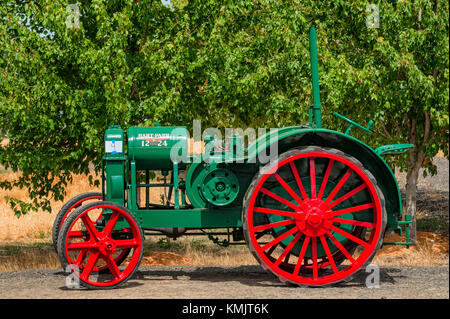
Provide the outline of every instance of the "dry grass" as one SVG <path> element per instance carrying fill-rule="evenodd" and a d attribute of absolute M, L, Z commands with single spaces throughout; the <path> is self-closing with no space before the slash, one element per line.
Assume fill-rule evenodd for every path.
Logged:
<path fill-rule="evenodd" d="M 172 261 L 167 259 L 165 254 L 169 252 L 178 260 L 178 265 L 187 265 L 202 266 L 207 265 L 211 266 L 230 265 L 255 265 L 258 263 L 248 249 L 246 245 L 234 245 L 227 247 L 218 246 L 205 237 L 201 236 L 180 237 L 176 240 L 169 239 L 162 236 L 156 236 L 147 240 L 144 254 L 143 265 L 173 265 Z M 222 239 L 225 239 L 225 236 L 218 236 Z"/>
<path fill-rule="evenodd" d="M 449 265 L 449 237 L 429 232 L 418 232 L 417 236 L 418 244 L 408 248 L 400 246 L 385 246 L 379 250 L 373 262 L 378 265 L 405 266 L 434 266 Z M 385 236 L 385 242 L 391 242 L 405 240 L 394 234 Z"/>
<path fill-rule="evenodd" d="M 19 246 L 16 245 L 12 246 L 4 246 L 0 247 L 0 271 L 11 271 L 33 269 L 38 269 L 61 268 L 60 263 L 57 255 L 52 246 L 27 246 L 23 245 Z"/>
<path fill-rule="evenodd" d="M 48 242 L 51 238 L 51 232 L 55 216 L 63 205 L 63 202 L 52 202 L 52 214 L 43 211 L 31 212 L 19 218 L 16 217 L 4 198 L 6 196 L 10 196 L 26 202 L 30 200 L 26 189 L 21 189 L 15 188 L 9 191 L 1 190 L 0 203 L 0 243 L 13 243 Z M 91 191 L 99 191 L 100 189 L 89 185 L 88 177 L 82 175 L 74 176 L 72 184 L 67 187 L 67 195 L 65 201 L 81 193 Z M 0 173 L 0 180 L 14 180 L 19 177 L 19 173 L 15 173 L 8 171 Z"/>
<path fill-rule="evenodd" d="M 408 250 L 404 248 L 395 255 L 385 256 L 381 255 L 376 257 L 372 263 L 379 265 L 392 266 L 440 266 L 449 265 L 449 257 L 448 253 L 435 253 L 430 247 L 424 246 L 417 246 Z"/>
<path fill-rule="evenodd" d="M 231 249 L 224 249 L 220 251 L 209 251 L 199 250 L 191 246 L 187 246 L 185 251 L 181 253 L 170 252 L 166 251 L 150 251 L 146 253 L 142 260 L 141 264 L 142 266 L 165 265 L 182 265 L 205 266 L 205 265 L 212 266 L 219 266 L 224 265 L 228 266 L 249 265 L 257 265 L 258 263 L 251 253 L 246 248 L 237 250 Z"/>
<path fill-rule="evenodd" d="M 258 263 L 254 256 L 250 252 L 247 247 L 243 247 L 246 249 L 234 250 L 225 250 L 218 252 L 208 252 L 198 251 L 194 249 L 191 249 L 186 252 L 186 255 L 189 256 L 192 261 L 192 265 L 203 266 L 201 265 L 218 266 L 224 265 L 228 266 L 251 265 L 257 265 Z"/>

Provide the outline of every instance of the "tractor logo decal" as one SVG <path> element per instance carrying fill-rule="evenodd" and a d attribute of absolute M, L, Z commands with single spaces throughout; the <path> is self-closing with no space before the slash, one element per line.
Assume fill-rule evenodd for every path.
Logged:
<path fill-rule="evenodd" d="M 170 134 L 139 134 L 137 138 L 139 140 L 141 140 L 141 147 L 156 146 L 160 147 L 164 146 L 168 146 L 167 140 L 171 139 L 171 138 Z"/>

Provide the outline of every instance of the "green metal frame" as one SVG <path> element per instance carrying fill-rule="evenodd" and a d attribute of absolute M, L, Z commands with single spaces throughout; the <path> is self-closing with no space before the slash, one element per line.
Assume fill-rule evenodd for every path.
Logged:
<path fill-rule="evenodd" d="M 414 145 L 412 144 L 394 144 L 390 145 L 384 145 L 379 147 L 374 151 L 379 155 L 396 155 L 401 154 L 409 150 L 409 149 L 414 147 Z"/>
<path fill-rule="evenodd" d="M 402 225 L 405 229 L 405 242 L 383 242 L 383 245 L 403 245 L 407 247 L 408 249 L 411 245 L 415 244 L 411 241 L 410 236 L 410 230 L 409 226 L 412 225 L 412 219 L 410 214 L 405 214 L 405 220 L 403 221 L 398 221 L 398 226 L 397 230 L 399 231 L 400 237 L 403 237 L 403 232 Z"/>
<path fill-rule="evenodd" d="M 316 35 L 316 29 L 313 27 L 311 27 L 309 33 L 310 57 L 311 68 L 312 84 L 313 100 L 313 104 L 309 110 L 309 123 L 312 127 L 313 123 L 316 128 L 321 128 L 321 115 L 320 92 L 319 78 L 318 65 L 318 55 Z"/>

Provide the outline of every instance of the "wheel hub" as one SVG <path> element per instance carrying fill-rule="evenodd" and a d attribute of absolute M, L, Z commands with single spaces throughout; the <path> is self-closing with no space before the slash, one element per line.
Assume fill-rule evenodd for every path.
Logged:
<path fill-rule="evenodd" d="M 98 242 L 98 247 L 101 254 L 106 255 L 110 255 L 115 251 L 116 247 L 116 245 L 107 238 L 107 239 L 100 240 L 99 244 Z"/>
<path fill-rule="evenodd" d="M 215 206 L 225 206 L 231 204 L 237 197 L 239 193 L 239 181 L 235 174 L 230 170 L 226 168 L 218 168 L 210 171 L 201 182 L 199 188 L 204 199 L 209 203 Z"/>
<path fill-rule="evenodd" d="M 226 187 L 225 184 L 226 183 L 220 182 L 216 184 L 216 190 L 220 192 L 224 191 Z"/>
<path fill-rule="evenodd" d="M 312 227 L 319 227 L 322 222 L 323 218 L 323 214 L 314 212 L 314 213 L 309 214 L 307 217 L 307 221 L 311 226 Z"/>
<path fill-rule="evenodd" d="M 311 237 L 315 237 L 322 236 L 330 230 L 332 224 L 331 209 L 322 200 L 318 199 L 307 199 L 300 206 L 297 212 L 296 223 L 299 230 L 307 236 Z"/>

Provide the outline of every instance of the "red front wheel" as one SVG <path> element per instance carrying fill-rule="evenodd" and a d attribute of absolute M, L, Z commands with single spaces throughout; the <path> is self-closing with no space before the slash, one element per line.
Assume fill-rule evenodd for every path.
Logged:
<path fill-rule="evenodd" d="M 68 216 L 61 229 L 58 241 L 58 249 L 62 263 L 70 260 L 71 271 L 80 279 L 80 283 L 89 288 L 112 288 L 122 284 L 132 277 L 139 265 L 143 255 L 144 239 L 142 230 L 135 216 L 124 207 L 112 202 L 100 201 L 84 205 Z M 129 261 L 125 266 L 121 266 L 118 257 L 124 249 L 129 251 Z M 107 273 L 98 270 L 107 268 Z"/>
<path fill-rule="evenodd" d="M 254 179 L 249 188 L 245 197 L 242 217 L 245 236 L 250 249 L 262 266 L 280 279 L 298 285 L 321 286 L 333 284 L 351 279 L 355 274 L 369 264 L 382 243 L 386 222 L 386 212 L 383 195 L 371 173 L 358 161 L 336 149 L 312 147 L 300 148 L 283 153 L 276 162 L 267 164 Z"/>
<path fill-rule="evenodd" d="M 78 195 L 66 202 L 58 213 L 53 224 L 52 235 L 53 244 L 56 252 L 60 255 L 58 251 L 57 244 L 60 231 L 63 224 L 67 217 L 74 212 L 78 208 L 82 206 L 102 199 L 102 193 L 96 192 L 87 192 Z M 126 259 L 131 249 L 120 249 L 114 256 L 117 263 L 120 264 Z M 64 260 L 64 263 L 62 263 L 62 267 L 65 269 L 68 264 L 74 264 L 77 260 Z M 109 271 L 105 264 L 99 268 L 95 268 L 95 271 L 103 272 L 107 272 Z M 99 220 L 101 220 L 101 215 L 99 215 Z"/>

